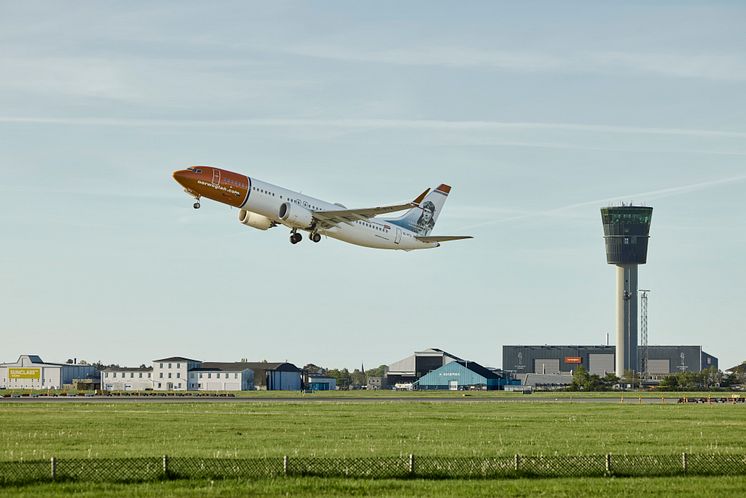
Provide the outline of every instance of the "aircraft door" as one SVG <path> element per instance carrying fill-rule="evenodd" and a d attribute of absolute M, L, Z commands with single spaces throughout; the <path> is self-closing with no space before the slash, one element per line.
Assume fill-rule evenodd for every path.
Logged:
<path fill-rule="evenodd" d="M 213 174 L 212 183 L 216 185 L 219 185 L 220 183 L 220 170 L 216 168 L 213 168 Z"/>
<path fill-rule="evenodd" d="M 399 244 L 401 240 L 402 236 L 402 231 L 400 228 L 396 228 L 395 237 L 394 243 Z"/>

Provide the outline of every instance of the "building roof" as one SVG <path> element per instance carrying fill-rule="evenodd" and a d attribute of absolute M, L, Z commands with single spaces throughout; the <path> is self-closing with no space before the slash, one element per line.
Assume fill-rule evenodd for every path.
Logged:
<path fill-rule="evenodd" d="M 732 372 L 740 372 L 738 373 L 746 372 L 746 361 L 745 361 L 740 364 L 730 368 L 725 371 Z"/>
<path fill-rule="evenodd" d="M 191 371 L 224 371 L 237 372 L 245 370 L 250 369 L 247 363 L 243 362 L 203 362 L 200 367 L 191 369 Z"/>
<path fill-rule="evenodd" d="M 199 368 L 190 369 L 193 371 L 240 371 L 248 369 L 255 371 L 285 371 L 300 372 L 301 370 L 291 363 L 281 362 L 202 362 Z"/>
<path fill-rule="evenodd" d="M 154 369 L 151 367 L 142 367 L 144 368 L 136 367 L 107 367 L 101 371 L 108 372 L 149 372 Z"/>
<path fill-rule="evenodd" d="M 156 359 L 152 361 L 157 362 L 174 361 L 178 361 L 193 362 L 202 363 L 201 360 L 197 360 L 183 357 L 167 357 L 169 358 Z"/>
<path fill-rule="evenodd" d="M 290 363 L 284 362 L 248 362 L 244 363 L 252 370 L 277 371 L 284 371 L 301 372 L 301 369 Z"/>
<path fill-rule="evenodd" d="M 472 361 L 459 360 L 455 362 L 474 372 L 488 379 L 499 379 L 502 377 L 496 373 L 477 363 Z"/>
<path fill-rule="evenodd" d="M 436 348 L 429 348 L 421 351 L 417 351 L 412 355 L 388 365 L 388 375 L 398 375 L 402 374 L 415 376 L 416 370 L 416 357 L 441 357 L 450 359 L 452 361 L 457 361 L 462 359 L 443 350 Z"/>

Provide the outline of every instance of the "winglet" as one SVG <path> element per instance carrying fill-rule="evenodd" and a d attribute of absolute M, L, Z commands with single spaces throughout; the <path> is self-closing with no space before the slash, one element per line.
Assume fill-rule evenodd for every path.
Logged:
<path fill-rule="evenodd" d="M 412 202 L 415 205 L 419 205 L 424 199 L 431 189 L 428 188 L 421 194 Z"/>

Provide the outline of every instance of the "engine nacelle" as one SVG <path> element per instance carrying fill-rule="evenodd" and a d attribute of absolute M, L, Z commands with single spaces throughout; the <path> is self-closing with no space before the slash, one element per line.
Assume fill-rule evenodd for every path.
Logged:
<path fill-rule="evenodd" d="M 262 215 L 245 210 L 241 209 L 238 214 L 238 218 L 239 222 L 247 226 L 262 230 L 266 230 L 274 226 L 274 223 L 268 218 Z"/>
<path fill-rule="evenodd" d="M 290 226 L 297 228 L 309 228 L 313 223 L 313 217 L 311 211 L 292 203 L 286 202 L 281 205 L 278 215 L 281 220 Z"/>

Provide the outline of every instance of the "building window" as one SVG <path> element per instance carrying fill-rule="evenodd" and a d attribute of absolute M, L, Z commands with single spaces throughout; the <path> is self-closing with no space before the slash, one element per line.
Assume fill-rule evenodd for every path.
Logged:
<path fill-rule="evenodd" d="M 159 374 L 159 378 L 163 378 L 163 372 L 160 372 Z"/>
<path fill-rule="evenodd" d="M 209 380 L 211 377 L 211 373 L 208 373 L 207 375 Z"/>
<path fill-rule="evenodd" d="M 170 371 L 168 374 L 168 378 L 172 378 L 172 374 Z"/>
<path fill-rule="evenodd" d="M 171 369 L 172 367 L 172 363 L 168 363 L 168 369 Z"/>
<path fill-rule="evenodd" d="M 139 372 L 139 378 L 142 378 L 143 376 L 142 372 Z"/>
<path fill-rule="evenodd" d="M 234 379 L 238 379 L 238 373 L 234 373 Z"/>
<path fill-rule="evenodd" d="M 161 384 L 159 381 L 158 386 L 158 388 L 161 388 Z"/>
<path fill-rule="evenodd" d="M 176 378 L 180 378 L 180 372 L 177 372 L 176 374 Z"/>
<path fill-rule="evenodd" d="M 177 369 L 181 368 L 180 367 L 180 363 L 177 363 L 176 366 Z"/>
<path fill-rule="evenodd" d="M 160 368 L 163 369 L 164 364 L 162 363 L 160 363 Z"/>
<path fill-rule="evenodd" d="M 130 378 L 134 378 L 134 373 L 132 372 L 130 372 Z"/>

